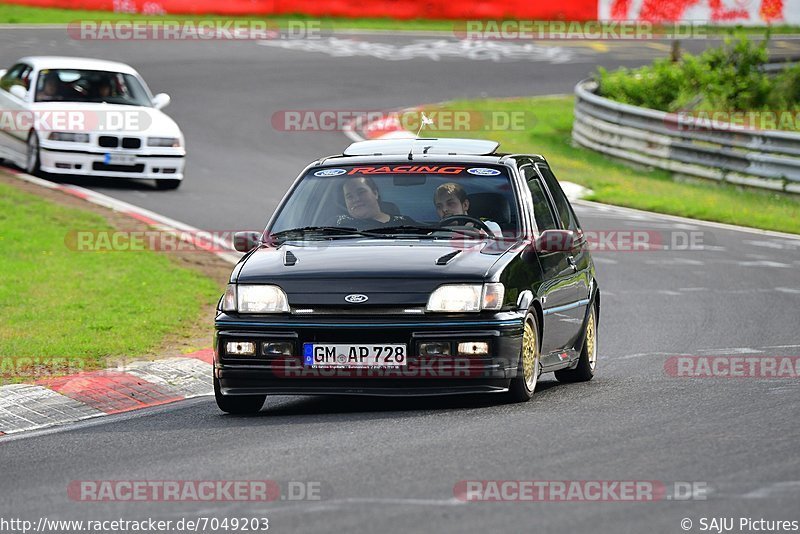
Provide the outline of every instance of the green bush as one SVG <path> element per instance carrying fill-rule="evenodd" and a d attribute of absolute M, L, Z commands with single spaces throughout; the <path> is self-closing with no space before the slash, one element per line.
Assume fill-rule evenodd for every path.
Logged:
<path fill-rule="evenodd" d="M 787 111 L 796 111 L 800 112 L 800 65 L 799 65 L 782 70 L 774 79 L 774 88 L 769 97 L 768 105 L 771 109 Z"/>
<path fill-rule="evenodd" d="M 723 46 L 707 50 L 698 55 L 685 54 L 678 62 L 667 58 L 656 60 L 653 64 L 636 69 L 621 69 L 611 72 L 601 68 L 598 72 L 599 94 L 620 102 L 668 112 L 696 110 L 743 111 L 783 111 L 800 109 L 800 67 L 786 68 L 773 78 L 763 71 L 763 67 L 768 61 L 767 39 L 757 44 L 743 37 L 737 40 L 727 39 Z"/>

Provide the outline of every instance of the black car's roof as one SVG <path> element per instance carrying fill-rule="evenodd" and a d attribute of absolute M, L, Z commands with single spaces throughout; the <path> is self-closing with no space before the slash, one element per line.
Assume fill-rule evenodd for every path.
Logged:
<path fill-rule="evenodd" d="M 489 155 L 437 154 L 414 154 L 410 160 L 407 155 L 398 155 L 394 154 L 388 155 L 354 156 L 335 155 L 322 158 L 313 163 L 313 167 L 324 166 L 374 164 L 409 164 L 425 162 L 469 163 L 482 164 L 505 164 L 508 158 L 514 156 L 524 156 L 544 162 L 544 158 L 540 155 L 530 154 L 516 154 L 497 153 Z"/>
<path fill-rule="evenodd" d="M 451 138 L 418 138 L 414 139 L 380 139 L 354 142 L 342 154 L 330 156 L 314 162 L 311 166 L 354 164 L 383 164 L 392 163 L 409 164 L 409 162 L 435 162 L 489 164 L 505 164 L 507 158 L 514 156 L 525 156 L 541 161 L 545 161 L 542 156 L 533 154 L 511 154 L 496 152 L 500 144 L 495 141 Z"/>

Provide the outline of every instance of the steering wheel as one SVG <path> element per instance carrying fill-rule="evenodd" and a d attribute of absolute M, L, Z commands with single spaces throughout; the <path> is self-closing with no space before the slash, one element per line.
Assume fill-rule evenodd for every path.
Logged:
<path fill-rule="evenodd" d="M 475 224 L 480 229 L 490 235 L 494 235 L 494 233 L 484 222 L 477 218 L 466 215 L 451 215 L 440 220 L 440 226 L 456 225 L 460 222 L 467 222 Z"/>

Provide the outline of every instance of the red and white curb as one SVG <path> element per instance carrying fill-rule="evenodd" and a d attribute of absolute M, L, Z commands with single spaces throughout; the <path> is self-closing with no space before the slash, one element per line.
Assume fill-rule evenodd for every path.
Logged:
<path fill-rule="evenodd" d="M 0 386 L 0 436 L 7 435 L 165 404 L 194 397 L 212 394 L 213 349 L 204 349 L 184 356 L 151 361 L 132 361 L 123 367 L 79 373 L 74 375 L 43 379 L 33 384 L 15 384 Z M 197 246 L 199 240 L 192 239 L 202 230 L 147 210 L 79 186 L 54 183 L 4 166 L 4 171 L 23 181 L 52 190 L 57 190 L 89 202 L 125 214 L 158 230 L 170 233 Z M 214 248 L 208 250 L 231 264 L 237 263 L 242 254 L 233 249 L 231 244 L 214 236 Z"/>
<path fill-rule="evenodd" d="M 119 368 L 78 373 L 74 375 L 43 379 L 33 384 L 14 384 L 0 387 L 0 435 L 7 435 L 160 405 L 213 393 L 212 379 L 213 349 L 205 349 L 182 356 L 153 361 L 137 361 Z"/>

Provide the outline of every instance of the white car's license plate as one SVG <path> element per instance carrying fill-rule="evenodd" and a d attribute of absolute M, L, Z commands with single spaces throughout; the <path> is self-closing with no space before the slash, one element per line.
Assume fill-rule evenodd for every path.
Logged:
<path fill-rule="evenodd" d="M 104 163 L 112 165 L 134 165 L 136 162 L 136 156 L 127 154 L 118 154 L 106 153 L 104 159 Z"/>
<path fill-rule="evenodd" d="M 407 348 L 405 344 L 334 344 L 304 343 L 304 362 L 305 366 L 324 367 L 368 367 L 405 366 L 407 361 Z"/>

